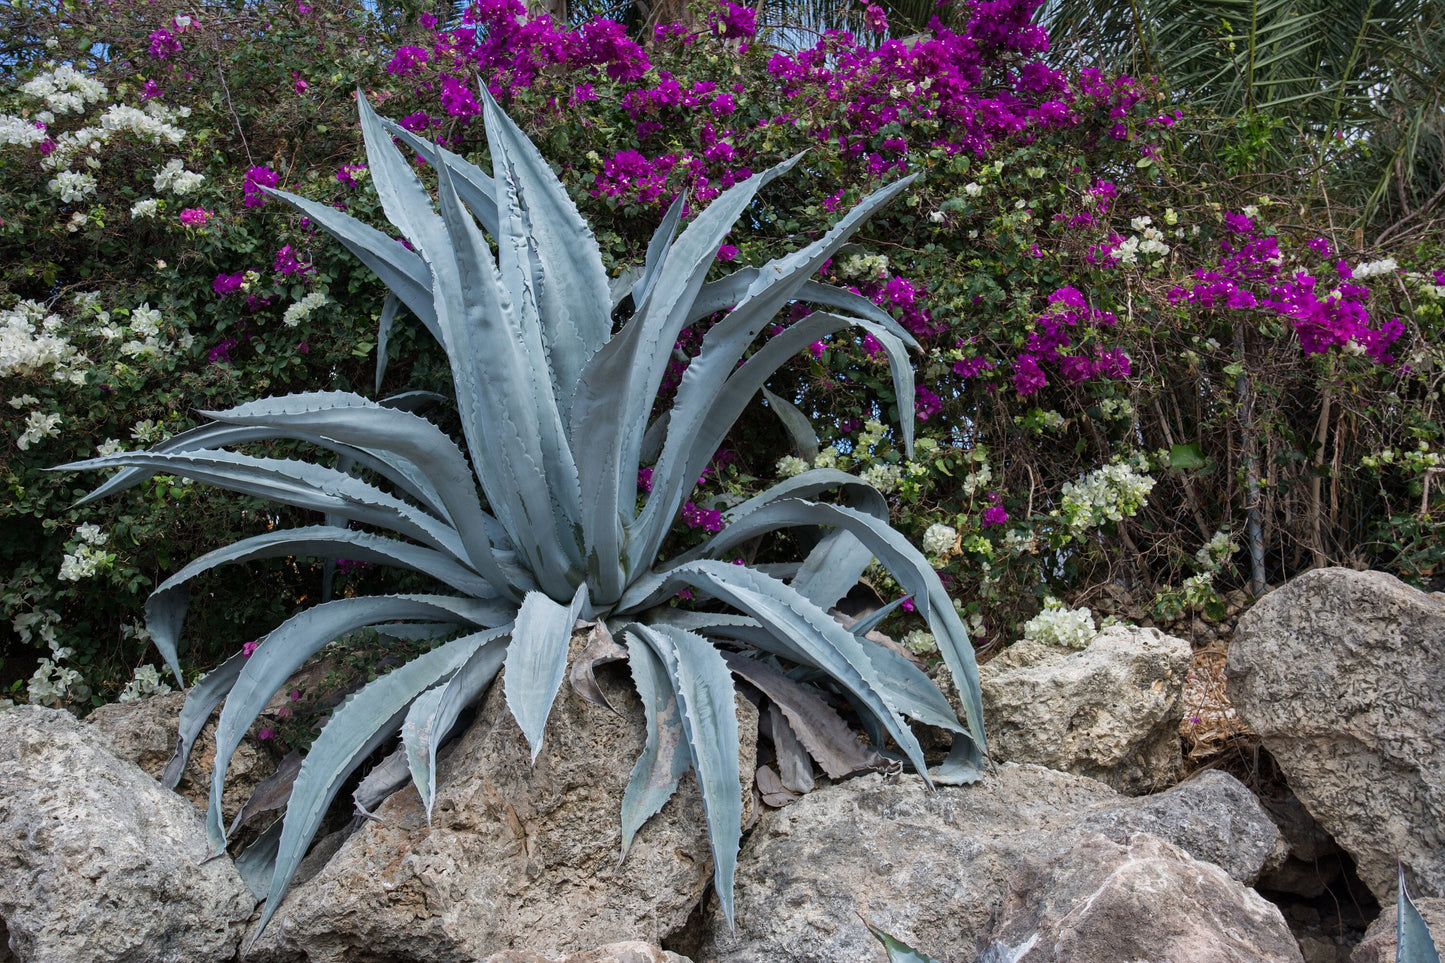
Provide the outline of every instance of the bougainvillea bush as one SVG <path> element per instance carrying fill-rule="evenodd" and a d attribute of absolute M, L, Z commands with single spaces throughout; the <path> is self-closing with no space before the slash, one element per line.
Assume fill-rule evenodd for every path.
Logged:
<path fill-rule="evenodd" d="M 353 117 L 357 86 L 413 134 L 484 163 L 477 83 L 484 84 L 538 145 L 597 234 L 608 273 L 619 277 L 641 263 L 655 223 L 681 194 L 685 223 L 729 186 L 802 150 L 801 175 L 768 185 L 718 250 L 719 270 L 747 269 L 817 238 L 868 192 L 905 171 L 922 175 L 900 205 L 875 217 L 821 272 L 886 309 L 918 340 L 914 455 L 904 453 L 887 359 L 871 336 L 843 332 L 813 343 L 769 383 L 776 400 L 750 409 L 713 459 L 663 552 L 682 552 L 722 525 L 722 511 L 776 478 L 823 466 L 854 472 L 888 497 L 896 524 L 927 550 L 981 645 L 1007 644 L 1040 612 L 1067 611 L 1121 587 L 1159 616 L 1217 609 L 1220 593 L 1324 563 L 1362 563 L 1428 574 L 1440 549 L 1430 483 L 1438 460 L 1439 300 L 1445 289 L 1437 245 L 1399 233 L 1390 251 L 1351 229 L 1349 203 L 1308 172 L 1259 170 L 1247 122 L 1179 111 L 1147 79 L 1055 70 L 1031 3 L 1000 0 L 940 8 L 942 21 L 906 40 L 828 33 L 807 49 L 782 49 L 758 33 L 749 9 L 723 3 L 639 36 L 610 21 L 558 25 L 506 0 L 490 0 L 439 21 L 434 10 L 283 3 L 228 7 L 72 3 L 65 16 L 28 4 L 3 26 L 15 57 L 0 95 L 0 246 L 3 250 L 6 522 L 3 597 L 11 632 L 1 673 L 23 698 L 84 704 L 154 687 L 132 675 L 147 655 L 139 602 L 183 557 L 296 520 L 243 499 L 200 498 L 192 487 L 158 474 L 112 514 L 70 505 L 82 490 L 44 467 L 177 434 L 196 423 L 195 410 L 306 387 L 364 391 L 385 393 L 447 385 L 446 364 L 406 311 L 383 327 L 384 287 L 305 218 L 265 198 L 268 186 L 319 197 L 384 230 Z M 196 665 L 221 659 L 322 589 L 321 565 L 297 558 L 258 571 L 274 591 L 241 595 L 219 576 L 197 585 L 219 605 L 195 607 Z M 679 336 L 658 407 L 664 408 L 713 321 L 707 317 Z M 1183 162 L 1201 133 L 1227 138 L 1237 123 L 1240 147 L 1206 168 Z M 933 639 L 906 604 L 883 627 L 926 659 Z M 352 564 L 334 576 L 338 594 L 366 589 L 378 573 Z M 749 547 L 750 561 L 780 559 L 797 546 L 767 539 Z M 864 576 L 884 603 L 902 591 L 877 569 Z"/>

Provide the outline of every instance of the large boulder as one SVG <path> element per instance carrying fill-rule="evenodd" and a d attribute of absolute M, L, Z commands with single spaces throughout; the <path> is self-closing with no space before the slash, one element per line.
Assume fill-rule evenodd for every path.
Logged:
<path fill-rule="evenodd" d="M 1382 905 L 1391 901 L 1396 883 L 1396 857 L 1404 861 L 1411 891 L 1421 896 L 1445 897 L 1445 741 L 1438 737 L 1445 714 L 1445 604 L 1383 573 L 1324 568 L 1307 573 L 1261 599 L 1240 621 L 1228 658 L 1229 696 L 1283 770 L 1288 784 L 1312 816 L 1355 861 L 1359 877 Z"/>
<path fill-rule="evenodd" d="M 1035 764 L 1100 780 L 1122 792 L 1136 794 L 1159 790 L 1175 782 L 1181 765 L 1179 727 L 1183 712 L 1182 693 L 1190 666 L 1190 644 L 1151 628 L 1112 626 L 1097 634 L 1085 649 L 1076 650 L 1029 640 L 1017 642 L 980 668 L 980 678 L 990 750 L 996 760 Z"/>
<path fill-rule="evenodd" d="M 27 706 L 0 711 L 0 932 L 8 931 L 9 947 L 26 963 L 78 963 L 116 961 L 192 963 L 233 959 L 256 902 L 227 859 L 204 862 L 207 852 L 203 818 L 191 804 L 161 787 L 132 763 L 118 758 L 87 727 L 63 711 Z"/>
<path fill-rule="evenodd" d="M 1300 963 L 1301 953 L 1277 908 L 1253 891 L 1242 887 L 1216 865 L 1199 861 L 1155 836 L 1140 833 L 1121 844 L 1100 836 L 1087 836 L 1065 849 L 1028 859 L 1011 881 L 1010 891 L 1000 914 L 1004 924 L 994 933 L 995 942 L 1022 952 L 1011 955 L 1015 963 L 1101 963 L 1164 959 L 1172 963 Z"/>
<path fill-rule="evenodd" d="M 631 770 L 644 745 L 644 715 L 623 667 L 598 672 L 604 693 L 619 713 L 586 702 L 565 686 L 549 717 L 544 741 L 534 765 L 526 741 L 506 705 L 501 685 L 493 685 L 474 722 L 439 767 L 437 794 L 431 825 L 416 790 L 408 785 L 377 809 L 377 819 L 353 833 L 314 877 L 292 889 L 271 925 L 244 957 L 248 962 L 306 960 L 310 963 L 378 963 L 391 960 L 474 961 L 509 950 L 545 957 L 584 952 L 609 943 L 638 939 L 655 944 L 684 925 L 714 872 L 701 799 L 691 774 L 685 776 L 677 794 L 642 829 L 619 867 L 621 801 Z M 756 710 L 745 699 L 738 702 L 746 793 L 751 806 L 757 725 Z"/>
<path fill-rule="evenodd" d="M 1175 800 L 1126 798 L 1098 781 L 1033 766 L 1006 764 L 977 784 L 928 791 L 917 777 L 865 776 L 812 792 L 787 808 L 763 815 L 744 848 L 736 877 L 736 932 L 730 932 L 712 898 L 699 944 L 689 954 L 703 963 L 827 963 L 878 958 L 878 949 L 863 919 L 941 960 L 973 960 L 997 939 L 1014 933 L 1004 909 L 1010 892 L 1084 886 L 1077 878 L 1041 881 L 1042 866 L 1086 852 L 1094 854 L 1095 888 L 1104 888 L 1110 874 L 1131 857 L 1119 855 L 1153 837 L 1171 843 L 1170 851 L 1149 858 L 1179 863 L 1161 877 L 1184 882 L 1204 872 L 1196 857 L 1215 858 L 1234 848 L 1234 871 L 1251 879 L 1278 844 L 1278 833 L 1253 798 L 1224 773 L 1172 790 Z M 1177 907 L 1162 898 L 1158 912 L 1193 914 L 1195 898 L 1230 902 L 1212 911 L 1239 923 L 1241 943 L 1262 947 L 1258 960 L 1298 960 L 1298 955 L 1271 955 L 1284 921 L 1239 881 L 1214 868 L 1207 887 L 1180 890 Z M 1214 806 L 1215 829 L 1182 814 L 1194 805 Z M 1116 846 L 1079 850 L 1086 840 L 1108 840 Z M 1180 933 L 1189 930 L 1183 920 L 1157 923 Z"/>

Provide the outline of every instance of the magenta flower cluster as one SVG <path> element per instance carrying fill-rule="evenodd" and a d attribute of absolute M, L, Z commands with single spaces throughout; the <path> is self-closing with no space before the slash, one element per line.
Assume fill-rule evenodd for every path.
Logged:
<path fill-rule="evenodd" d="M 1240 311 L 1263 310 L 1289 320 L 1305 354 L 1323 353 L 1332 348 L 1354 348 L 1380 364 L 1392 364 L 1394 360 L 1388 349 L 1406 331 L 1398 317 L 1379 323 L 1372 320 L 1366 305 L 1371 293 L 1369 287 L 1355 282 L 1352 268 L 1342 260 L 1326 270 L 1335 276 L 1320 278 L 1301 268 L 1288 269 L 1277 238 L 1264 232 L 1251 217 L 1231 211 L 1224 216 L 1225 231 L 1219 243 L 1218 261 L 1211 269 L 1196 269 L 1193 284 L 1171 288 L 1169 302 L 1208 311 Z M 1306 244 L 1312 252 L 1325 258 L 1333 251 L 1326 239 L 1316 237 Z"/>
<path fill-rule="evenodd" d="M 253 166 L 246 171 L 244 178 L 244 206 L 248 208 L 256 207 L 265 203 L 266 197 L 259 187 L 275 187 L 279 182 L 279 175 L 266 166 Z"/>
<path fill-rule="evenodd" d="M 707 532 L 719 532 L 722 528 L 722 515 L 720 510 L 699 508 L 695 503 L 689 501 L 684 506 L 681 517 L 684 522 L 689 528 L 702 529 Z"/>
<path fill-rule="evenodd" d="M 1036 393 L 1049 384 L 1044 366 L 1055 368 L 1068 383 L 1076 385 L 1092 379 L 1123 379 L 1131 373 L 1130 358 L 1120 349 L 1108 349 L 1096 342 L 1089 353 L 1076 346 L 1075 338 L 1084 338 L 1116 324 L 1117 318 L 1111 313 L 1092 308 L 1079 290 L 1065 285 L 1049 295 L 1049 309 L 1035 319 L 1032 332 L 1013 364 L 1013 384 L 1020 397 Z"/>

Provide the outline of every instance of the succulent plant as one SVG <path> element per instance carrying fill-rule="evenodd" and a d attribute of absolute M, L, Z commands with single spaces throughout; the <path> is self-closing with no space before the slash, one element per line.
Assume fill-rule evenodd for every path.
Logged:
<path fill-rule="evenodd" d="M 624 844 L 667 801 L 690 766 L 701 788 L 722 909 L 731 921 L 733 876 L 741 832 L 734 674 L 765 694 L 780 764 L 811 780 L 811 756 L 834 778 L 879 764 L 888 742 L 931 783 L 977 779 L 985 748 L 976 668 L 968 638 L 940 581 L 924 556 L 888 525 L 884 497 L 855 477 L 835 470 L 809 470 L 731 508 L 724 528 L 690 552 L 659 562 L 659 550 L 698 478 L 738 417 L 778 368 L 812 342 L 851 325 L 868 331 L 887 349 L 901 412 L 914 410 L 908 334 L 887 313 L 855 294 L 810 280 L 866 217 L 908 186 L 908 177 L 874 192 L 815 242 L 765 265 L 706 281 L 721 241 L 761 187 L 798 164 L 796 157 L 727 190 L 680 230 L 682 200 L 672 205 L 633 277 L 610 284 L 593 236 L 550 166 L 482 89 L 492 174 L 378 116 L 358 94 L 368 164 L 384 211 L 407 245 L 323 204 L 271 189 L 335 236 L 391 288 L 382 328 L 405 303 L 449 357 L 465 449 L 417 411 L 440 398 L 416 392 L 380 401 L 334 390 L 269 398 L 206 414 L 212 421 L 153 447 L 59 466 L 65 469 L 123 469 L 86 497 L 110 495 L 164 472 L 325 514 L 324 524 L 267 532 L 198 557 L 160 585 L 146 603 L 149 630 L 175 676 L 188 581 L 221 565 L 275 556 L 344 557 L 408 569 L 436 581 L 437 593 L 338 598 L 303 609 L 270 632 L 249 657 L 234 656 L 189 689 L 168 781 L 174 786 L 197 734 L 222 701 L 206 828 L 217 853 L 227 845 L 220 805 L 228 763 L 269 699 L 304 662 L 333 640 L 361 628 L 445 640 L 348 697 L 320 732 L 297 775 L 284 816 L 237 858 L 271 920 L 335 793 L 358 764 L 399 734 L 410 776 L 431 814 L 438 745 L 500 672 L 507 703 L 536 756 L 579 618 L 621 641 L 646 714 L 647 740 L 621 804 Z M 962 696 L 964 723 L 926 674 L 898 653 L 865 637 L 876 618 L 847 629 L 828 613 L 875 556 L 891 571 L 927 620 Z M 792 526 L 817 538 L 802 564 L 764 570 L 720 561 L 740 542 Z M 689 364 L 668 413 L 648 423 L 674 344 L 684 327 L 726 309 Z M 931 775 L 907 718 L 954 732 L 954 751 Z M 248 454 L 232 448 L 282 438 L 334 453 L 333 464 Z M 765 326 L 794 301 L 818 307 L 748 353 Z M 857 743 L 824 695 L 851 702 L 875 748 Z M 426 160 L 436 179 L 436 201 L 393 139 Z M 654 458 L 653 486 L 639 508 L 638 470 Z M 613 312 L 630 296 L 634 310 L 614 334 Z M 669 604 L 686 587 L 699 596 L 691 610 Z M 911 418 L 899 432 L 911 447 Z"/>

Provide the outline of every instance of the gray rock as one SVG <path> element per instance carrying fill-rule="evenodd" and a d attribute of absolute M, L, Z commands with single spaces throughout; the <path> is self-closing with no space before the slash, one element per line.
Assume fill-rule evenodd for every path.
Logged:
<path fill-rule="evenodd" d="M 528 951 L 506 951 L 489 957 L 482 963 L 692 963 L 687 958 L 661 949 L 651 944 L 638 941 L 626 941 L 560 957 L 545 956 Z"/>
<path fill-rule="evenodd" d="M 227 859 L 207 862 L 203 819 L 193 806 L 160 786 L 132 763 L 115 757 L 89 728 L 63 711 L 27 706 L 0 712 L 0 931 L 8 930 L 9 947 L 26 963 L 81 963 L 105 961 L 214 961 L 233 959 L 255 902 Z"/>
<path fill-rule="evenodd" d="M 1351 963 L 1396 963 L 1398 914 L 1396 900 L 1391 900 L 1383 909 L 1378 919 L 1370 925 L 1363 939 L 1350 958 Z M 1416 907 L 1426 922 L 1438 950 L 1445 950 L 1445 899 L 1437 898 L 1415 899 Z"/>
<path fill-rule="evenodd" d="M 1285 851 L 1280 833 L 1254 795 L 1232 775 L 1216 770 L 1206 770 L 1164 793 L 1148 797 L 1128 799 L 1085 815 L 1073 829 L 1078 833 L 1096 832 L 1118 843 L 1125 843 L 1134 833 L 1145 833 L 1172 842 L 1195 859 L 1215 864 L 1240 883 L 1253 886 L 1265 868 Z"/>
<path fill-rule="evenodd" d="M 689 773 L 678 792 L 640 832 L 619 869 L 622 793 L 644 742 L 643 713 L 624 668 L 599 671 L 598 678 L 619 715 L 580 699 L 566 685 L 553 708 L 536 764 L 497 684 L 484 700 L 474 723 L 439 767 L 437 798 L 430 828 L 417 792 L 409 785 L 378 808 L 379 823 L 366 823 L 309 882 L 294 888 L 246 960 L 366 963 L 397 960 L 474 961 L 508 950 L 551 956 L 582 952 L 616 941 L 641 939 L 655 944 L 683 926 L 713 874 L 701 798 Z M 745 700 L 738 700 L 748 798 L 755 764 L 756 710 Z"/>
<path fill-rule="evenodd" d="M 1031 763 L 1098 779 L 1125 793 L 1136 794 L 1159 790 L 1175 781 L 1181 764 L 1179 725 L 1183 714 L 1182 692 L 1190 668 L 1191 651 L 1188 643 L 1150 628 L 1113 626 L 1098 634 L 1086 649 L 1076 650 L 1025 640 L 1011 646 L 980 669 L 985 718 L 991 752 L 996 760 Z"/>
<path fill-rule="evenodd" d="M 114 703 L 97 708 L 84 720 L 92 731 L 102 736 L 116 755 L 133 762 L 154 779 L 160 779 L 174 751 L 177 739 L 177 719 L 185 698 L 184 693 L 174 692 L 127 703 Z M 242 741 L 229 766 L 222 806 L 227 821 L 234 816 L 250 797 L 257 785 L 276 770 L 276 760 L 269 751 L 249 737 Z M 207 808 L 210 786 L 210 775 L 215 753 L 214 718 L 202 731 L 196 741 L 175 791 L 203 810 Z"/>
<path fill-rule="evenodd" d="M 1019 963 L 1104 963 L 1108 961 L 1165 960 L 1171 963 L 1302 963 L 1301 952 L 1277 908 L 1211 864 L 1193 860 L 1183 851 L 1155 837 L 1141 833 L 1120 844 L 1100 836 L 1086 836 L 1065 849 L 1031 857 L 1010 882 L 1010 892 L 999 915 L 1004 922 L 992 936 L 1009 947 L 1030 949 L 1014 958 Z"/>
<path fill-rule="evenodd" d="M 1257 871 L 1278 835 L 1258 807 L 1222 779 L 1180 787 L 1178 799 L 1162 805 L 1157 800 L 1125 798 L 1096 780 L 1037 767 L 1006 764 L 978 784 L 928 791 L 916 777 L 865 776 L 810 793 L 785 809 L 765 813 L 744 847 L 735 888 L 737 931 L 731 934 L 711 898 L 696 959 L 709 963 L 828 963 L 879 958 L 878 946 L 862 922 L 863 918 L 941 960 L 975 960 L 1001 926 L 1000 911 L 1020 869 L 1030 858 L 1044 865 L 1083 840 L 1107 831 L 1127 843 L 1143 827 L 1179 838 L 1168 840 L 1184 849 L 1194 844 L 1206 855 L 1219 853 L 1225 831 L 1210 832 L 1175 811 L 1194 803 L 1222 807 L 1212 815 L 1238 836 L 1238 849 L 1258 855 L 1236 859 L 1236 871 L 1246 876 Z M 1248 891 L 1236 882 L 1234 893 L 1241 900 Z"/>
<path fill-rule="evenodd" d="M 1397 855 L 1407 864 L 1410 889 L 1422 896 L 1445 896 L 1445 742 L 1439 739 L 1440 720 L 1445 719 L 1445 605 L 1383 573 L 1324 568 L 1305 574 L 1262 599 L 1241 619 L 1228 658 L 1229 697 L 1282 768 L 1289 785 L 1312 816 L 1355 861 L 1358 875 L 1382 904 L 1389 902 L 1395 889 Z"/>

